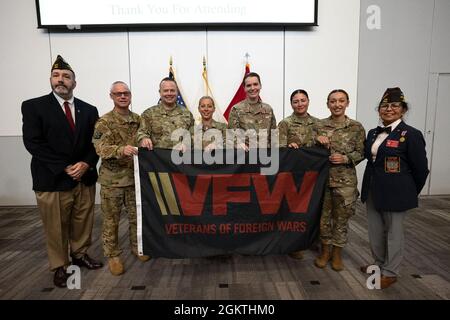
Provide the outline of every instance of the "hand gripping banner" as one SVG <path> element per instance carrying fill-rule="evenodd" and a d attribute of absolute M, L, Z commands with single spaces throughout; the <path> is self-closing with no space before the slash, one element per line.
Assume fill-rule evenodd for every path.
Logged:
<path fill-rule="evenodd" d="M 135 172 L 138 230 L 138 252 L 155 257 L 180 258 L 189 257 L 202 257 L 234 253 L 252 255 L 282 254 L 309 248 L 318 235 L 322 199 L 328 176 L 328 151 L 320 148 L 282 149 L 275 149 L 271 152 L 279 152 L 279 169 L 275 174 L 265 175 L 261 173 L 261 169 L 267 166 L 262 164 L 260 160 L 250 162 L 249 152 L 245 153 L 242 159 L 235 157 L 231 164 L 207 164 L 203 161 L 197 164 L 175 164 L 172 160 L 172 150 L 160 149 L 149 150 L 141 148 L 135 160 Z M 202 151 L 191 151 L 191 159 L 201 155 Z M 227 149 L 212 151 L 226 154 Z"/>

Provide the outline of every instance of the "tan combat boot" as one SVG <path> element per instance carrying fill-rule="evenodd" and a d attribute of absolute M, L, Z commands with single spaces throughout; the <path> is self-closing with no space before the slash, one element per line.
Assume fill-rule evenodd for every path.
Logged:
<path fill-rule="evenodd" d="M 137 257 L 140 261 L 145 262 L 151 259 L 151 257 L 147 255 L 144 255 L 140 256 L 142 255 L 137 255 Z"/>
<path fill-rule="evenodd" d="M 315 265 L 319 268 L 324 268 L 327 264 L 330 259 L 331 256 L 330 247 L 328 244 L 322 243 L 322 246 L 321 255 L 315 259 Z"/>
<path fill-rule="evenodd" d="M 120 275 L 124 273 L 124 268 L 123 264 L 120 259 L 121 258 L 117 256 L 115 257 L 111 257 L 108 259 L 108 263 L 111 274 L 115 275 L 116 276 Z"/>
<path fill-rule="evenodd" d="M 151 257 L 147 255 L 139 255 L 137 251 L 138 250 L 132 250 L 132 252 L 140 261 L 145 262 L 151 259 Z"/>
<path fill-rule="evenodd" d="M 301 250 L 297 250 L 299 251 L 295 251 L 288 254 L 291 258 L 299 260 L 303 259 L 303 251 Z"/>
<path fill-rule="evenodd" d="M 333 247 L 332 252 L 331 265 L 333 270 L 338 271 L 342 271 L 344 268 L 341 255 L 342 251 L 342 247 L 334 246 Z"/>

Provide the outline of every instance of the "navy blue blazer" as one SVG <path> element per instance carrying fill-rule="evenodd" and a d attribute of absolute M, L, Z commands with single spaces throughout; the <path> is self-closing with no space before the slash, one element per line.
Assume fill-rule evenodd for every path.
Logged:
<path fill-rule="evenodd" d="M 418 206 L 418 196 L 422 189 L 429 173 L 426 154 L 424 137 L 420 131 L 408 125 L 402 121 L 388 136 L 379 147 L 375 161 L 372 160 L 371 148 L 377 136 L 376 129 L 369 130 L 365 145 L 365 157 L 368 161 L 364 173 L 361 196 L 362 203 L 367 200 L 369 193 L 371 194 L 375 208 L 380 211 L 403 211 L 414 208 Z"/>
<path fill-rule="evenodd" d="M 82 161 L 86 162 L 91 167 L 82 177 L 81 182 L 88 186 L 94 184 L 98 178 L 96 167 L 98 156 L 92 143 L 92 138 L 95 124 L 99 116 L 96 107 L 76 98 L 74 100 L 76 130 L 72 132 L 64 112 L 53 93 L 44 96 L 24 101 L 21 106 L 23 123 L 22 129 L 24 145 L 32 156 L 31 169 L 34 191 L 66 191 L 72 189 L 78 183 L 63 171 L 67 166 Z"/>

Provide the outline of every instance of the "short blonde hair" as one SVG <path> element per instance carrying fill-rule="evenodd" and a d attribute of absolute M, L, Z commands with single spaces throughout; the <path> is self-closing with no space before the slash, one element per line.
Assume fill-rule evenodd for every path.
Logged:
<path fill-rule="evenodd" d="M 215 103 L 213 98 L 210 96 L 205 95 L 207 96 L 202 96 L 199 100 L 199 101 L 198 105 L 200 106 L 202 101 L 207 99 L 211 100 L 213 107 L 215 107 Z"/>

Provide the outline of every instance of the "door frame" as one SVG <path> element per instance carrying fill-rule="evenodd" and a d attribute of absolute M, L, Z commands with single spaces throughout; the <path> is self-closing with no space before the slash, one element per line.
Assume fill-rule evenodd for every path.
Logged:
<path fill-rule="evenodd" d="M 427 155 L 429 162 L 429 167 L 430 173 L 428 177 L 425 185 L 421 194 L 424 195 L 430 195 L 432 182 L 431 175 L 433 168 L 433 152 L 436 124 L 436 120 L 439 83 L 439 78 L 443 75 L 450 75 L 450 73 L 445 72 L 443 73 L 430 73 L 429 79 L 428 90 L 426 113 L 426 121 L 425 125 L 424 136 L 426 144 Z"/>

